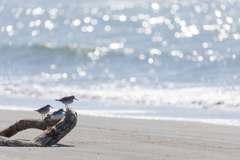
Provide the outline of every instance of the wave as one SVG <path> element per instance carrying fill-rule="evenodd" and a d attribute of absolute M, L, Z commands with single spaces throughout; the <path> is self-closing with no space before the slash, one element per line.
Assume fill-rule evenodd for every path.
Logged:
<path fill-rule="evenodd" d="M 50 99 L 54 99 L 62 97 L 68 95 L 75 95 L 79 100 L 84 101 L 91 101 L 112 103 L 127 104 L 135 104 L 157 106 L 163 106 L 186 107 L 193 108 L 214 109 L 223 110 L 240 111 L 240 88 L 238 87 L 230 89 L 223 87 L 197 87 L 181 88 L 167 89 L 169 88 L 161 89 L 150 89 L 138 87 L 137 89 L 132 87 L 116 88 L 89 89 L 85 89 L 75 86 L 65 86 L 61 85 L 53 87 L 48 87 L 35 84 L 29 84 L 25 85 L 0 85 L 0 96 L 27 98 Z"/>
<path fill-rule="evenodd" d="M 46 61 L 47 59 L 52 60 L 54 59 L 55 61 L 60 62 L 67 59 L 70 60 L 80 60 L 87 59 L 91 61 L 94 61 L 105 58 L 112 58 L 127 57 L 128 60 L 135 60 L 147 62 L 151 63 L 151 60 L 155 66 L 162 66 L 167 67 L 171 65 L 176 66 L 179 62 L 183 62 L 184 65 L 191 66 L 190 68 L 192 68 L 197 64 L 203 67 L 212 68 L 218 69 L 224 62 L 224 68 L 233 67 L 239 67 L 240 59 L 235 57 L 239 55 L 238 51 L 227 54 L 222 55 L 217 52 L 215 53 L 211 50 L 201 53 L 196 56 L 192 55 L 192 50 L 187 49 L 183 50 L 179 50 L 165 49 L 161 50 L 154 48 L 150 48 L 144 51 L 142 49 L 138 50 L 134 50 L 133 48 L 121 47 L 114 48 L 116 46 L 120 46 L 125 44 L 121 43 L 112 43 L 107 46 L 95 46 L 73 43 L 71 44 L 67 44 L 56 46 L 49 44 L 35 44 L 29 45 L 25 44 L 20 46 L 14 45 L 11 46 L 2 44 L 0 47 L 0 55 L 1 59 L 7 58 L 8 59 L 14 59 L 25 58 L 30 61 L 37 60 L 42 60 Z M 212 54 L 208 54 L 209 51 Z M 235 58 L 232 58 L 234 54 Z M 114 46 L 113 49 L 111 46 Z"/>
<path fill-rule="evenodd" d="M 91 58 L 91 56 L 96 56 L 94 57 L 101 56 L 99 57 L 110 56 L 120 56 L 120 55 L 124 56 L 134 52 L 134 50 L 130 48 L 123 48 L 111 49 L 110 46 L 96 46 L 86 45 L 70 44 L 62 46 L 54 46 L 46 44 L 45 45 L 41 44 L 34 44 L 32 45 L 25 45 L 17 46 L 1 45 L 0 48 L 0 55 L 6 53 L 14 54 L 19 53 L 23 56 L 36 56 L 38 55 L 43 56 L 47 54 L 51 54 L 52 56 L 57 55 L 57 56 L 62 55 L 68 56 L 70 57 L 72 56 L 77 57 L 75 56 L 87 57 Z"/>

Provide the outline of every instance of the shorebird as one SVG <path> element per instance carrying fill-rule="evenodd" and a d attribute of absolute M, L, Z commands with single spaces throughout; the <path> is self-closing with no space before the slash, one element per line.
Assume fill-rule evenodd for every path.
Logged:
<path fill-rule="evenodd" d="M 61 119 L 64 115 L 63 111 L 64 112 L 66 112 L 62 109 L 58 109 L 60 110 L 53 112 L 53 114 L 51 116 L 52 119 Z"/>
<path fill-rule="evenodd" d="M 61 102 L 64 104 L 65 104 L 66 109 L 69 109 L 68 104 L 71 104 L 72 103 L 74 99 L 79 100 L 77 99 L 72 95 L 73 96 L 67 96 L 60 99 L 56 99 L 56 101 L 60 101 Z"/>
<path fill-rule="evenodd" d="M 50 110 L 50 108 L 54 108 L 49 105 L 47 105 L 37 110 L 34 110 L 41 114 L 42 120 L 44 115 L 45 118 L 45 114 L 47 114 Z"/>

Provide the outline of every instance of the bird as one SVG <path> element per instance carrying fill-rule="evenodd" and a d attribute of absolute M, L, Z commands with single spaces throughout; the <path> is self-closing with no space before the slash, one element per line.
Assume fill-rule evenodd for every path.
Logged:
<path fill-rule="evenodd" d="M 64 115 L 63 111 L 64 112 L 65 112 L 62 108 L 52 113 L 51 118 L 54 119 L 61 119 Z"/>
<path fill-rule="evenodd" d="M 45 118 L 45 114 L 46 114 L 51 110 L 49 109 L 54 107 L 51 107 L 49 104 L 37 110 L 34 110 L 41 114 L 42 120 L 44 115 Z"/>
<path fill-rule="evenodd" d="M 63 103 L 63 105 L 64 103 L 67 110 L 69 109 L 68 104 L 71 104 L 72 103 L 74 99 L 79 100 L 77 99 L 72 95 L 73 96 L 67 96 L 60 99 L 56 99 L 56 101 L 59 101 Z"/>

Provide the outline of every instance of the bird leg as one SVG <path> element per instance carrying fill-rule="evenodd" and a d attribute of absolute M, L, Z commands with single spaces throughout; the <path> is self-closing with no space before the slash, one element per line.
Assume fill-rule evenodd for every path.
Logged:
<path fill-rule="evenodd" d="M 41 115 L 43 121 L 43 117 L 41 113 Z"/>
<path fill-rule="evenodd" d="M 65 106 L 67 111 L 69 108 L 66 104 Z"/>

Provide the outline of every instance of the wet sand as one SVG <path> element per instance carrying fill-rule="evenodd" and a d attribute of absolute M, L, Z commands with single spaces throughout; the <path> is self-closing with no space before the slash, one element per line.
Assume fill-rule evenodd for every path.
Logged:
<path fill-rule="evenodd" d="M 164 160 L 168 159 L 175 160 L 190 160 L 194 159 L 201 160 L 217 160 L 221 159 L 228 160 L 239 160 L 240 154 L 240 127 L 214 125 L 201 123 L 176 121 L 166 121 L 144 120 L 129 119 L 107 118 L 86 116 L 78 115 L 78 122 L 76 127 L 56 145 L 51 147 L 44 147 L 40 148 L 36 147 L 0 147 L 0 160 L 11 159 L 18 160 L 22 159 L 27 160 L 42 159 L 57 159 L 64 160 L 68 159 L 95 160 L 99 159 L 110 160 Z M 12 124 L 16 121 L 21 119 L 35 117 L 41 117 L 37 112 L 11 111 L 0 110 L 0 130 L 5 128 Z M 34 129 L 23 131 L 12 137 L 18 139 L 30 140 L 39 135 L 42 131 Z"/>

